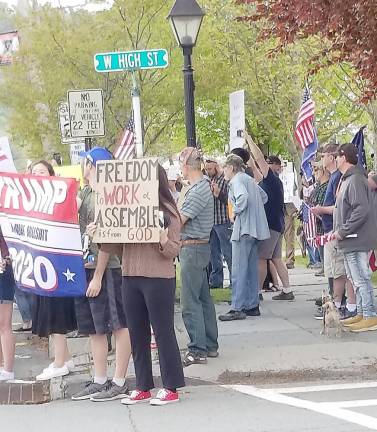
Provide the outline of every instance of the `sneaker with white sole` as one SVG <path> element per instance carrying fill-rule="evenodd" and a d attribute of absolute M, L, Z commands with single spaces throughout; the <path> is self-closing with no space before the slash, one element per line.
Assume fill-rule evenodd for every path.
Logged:
<path fill-rule="evenodd" d="M 174 391 L 176 392 L 166 389 L 163 389 L 159 390 L 155 398 L 151 399 L 150 402 L 151 405 L 160 406 L 172 403 L 179 402 L 179 397 L 178 392 Z"/>
<path fill-rule="evenodd" d="M 2 369 L 0 373 L 0 382 L 5 382 L 14 380 L 14 372 L 9 372 Z"/>
<path fill-rule="evenodd" d="M 123 386 L 119 386 L 112 381 L 109 381 L 106 388 L 100 392 L 90 397 L 90 400 L 94 402 L 100 402 L 111 401 L 119 399 L 127 398 L 129 395 L 129 391 L 126 382 Z"/>
<path fill-rule="evenodd" d="M 128 398 L 121 399 L 121 403 L 125 405 L 132 405 L 137 403 L 146 402 L 150 400 L 151 398 L 151 392 L 149 391 L 145 391 L 137 390 L 137 389 L 132 391 Z"/>
<path fill-rule="evenodd" d="M 69 372 L 73 372 L 75 368 L 75 366 L 73 360 L 71 359 L 65 363 L 65 367 L 66 365 L 69 371 Z M 55 368 L 54 362 L 50 364 L 44 369 L 43 368 L 43 372 L 48 371 L 46 370 Z"/>
<path fill-rule="evenodd" d="M 36 377 L 36 380 L 39 381 L 49 380 L 53 378 L 65 376 L 69 374 L 70 373 L 67 366 L 65 364 L 64 366 L 60 368 L 54 367 L 48 368 Z"/>
<path fill-rule="evenodd" d="M 102 392 L 108 388 L 109 381 L 107 381 L 103 384 L 95 383 L 94 381 L 91 381 L 87 382 L 84 388 L 72 396 L 71 399 L 76 401 L 87 400 Z"/>

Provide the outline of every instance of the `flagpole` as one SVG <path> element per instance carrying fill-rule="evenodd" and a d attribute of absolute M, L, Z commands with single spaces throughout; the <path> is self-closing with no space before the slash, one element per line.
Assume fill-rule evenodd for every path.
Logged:
<path fill-rule="evenodd" d="M 143 157 L 144 153 L 143 144 L 142 123 L 141 112 L 140 95 L 140 91 L 135 73 L 135 71 L 132 71 L 132 78 L 133 86 L 131 91 L 133 111 L 135 131 L 136 156 L 138 158 Z"/>

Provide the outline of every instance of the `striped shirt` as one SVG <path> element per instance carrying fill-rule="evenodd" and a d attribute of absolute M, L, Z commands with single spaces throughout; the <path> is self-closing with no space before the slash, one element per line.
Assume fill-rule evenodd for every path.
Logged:
<path fill-rule="evenodd" d="M 217 184 L 220 190 L 219 196 L 214 198 L 214 224 L 219 225 L 229 223 L 228 210 L 228 187 L 229 189 L 228 183 L 225 179 L 224 174 L 219 175 L 213 178 L 213 182 Z"/>
<path fill-rule="evenodd" d="M 208 239 L 214 223 L 214 201 L 210 186 L 209 178 L 204 177 L 191 186 L 186 193 L 181 212 L 188 220 L 183 227 L 181 235 L 182 240 L 191 239 Z"/>

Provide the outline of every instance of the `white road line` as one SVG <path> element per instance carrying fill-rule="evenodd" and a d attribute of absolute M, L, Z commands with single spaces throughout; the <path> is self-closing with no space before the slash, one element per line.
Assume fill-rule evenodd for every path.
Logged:
<path fill-rule="evenodd" d="M 329 407 L 346 408 L 356 408 L 360 407 L 377 406 L 377 399 L 369 399 L 365 400 L 357 400 L 349 401 L 331 402 L 327 402 L 319 403 L 322 405 L 328 405 Z"/>
<path fill-rule="evenodd" d="M 377 388 L 377 381 L 369 381 L 371 382 L 355 383 L 336 384 L 328 385 L 308 386 L 302 387 L 298 387 L 278 388 L 270 389 L 277 393 L 286 394 L 316 392 L 331 391 L 353 389 Z"/>
<path fill-rule="evenodd" d="M 361 426 L 377 431 L 377 418 L 336 407 L 325 403 L 319 403 L 300 399 L 278 393 L 274 390 L 266 389 L 261 389 L 251 386 L 234 385 L 232 386 L 223 386 L 223 387 L 235 390 L 245 394 L 269 401 L 299 408 L 305 409 L 322 414 L 326 415 Z"/>

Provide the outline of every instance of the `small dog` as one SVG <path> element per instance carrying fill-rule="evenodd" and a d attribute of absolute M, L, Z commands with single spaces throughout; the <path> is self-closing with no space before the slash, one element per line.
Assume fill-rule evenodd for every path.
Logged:
<path fill-rule="evenodd" d="M 326 293 L 323 293 L 322 298 L 323 322 L 323 327 L 320 333 L 321 335 L 325 334 L 328 337 L 330 337 L 330 328 L 336 328 L 336 336 L 340 338 L 342 331 L 342 325 L 341 325 L 339 313 L 330 295 Z"/>

